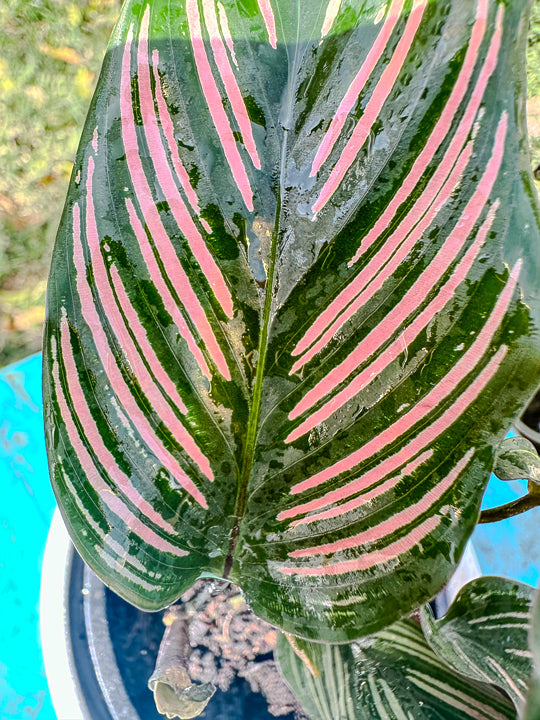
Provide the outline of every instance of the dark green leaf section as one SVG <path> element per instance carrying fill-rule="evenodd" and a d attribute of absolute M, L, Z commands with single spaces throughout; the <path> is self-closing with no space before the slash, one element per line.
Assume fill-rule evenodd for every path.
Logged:
<path fill-rule="evenodd" d="M 44 385 L 51 478 L 66 522 L 81 554 L 106 583 L 138 606 L 154 610 L 175 600 L 201 573 L 230 578 L 242 588 L 255 611 L 276 625 L 308 638 L 341 640 L 377 631 L 434 595 L 447 581 L 477 520 L 481 495 L 493 463 L 493 451 L 540 381 L 539 235 L 535 200 L 531 195 L 521 111 L 526 3 L 353 0 L 222 0 L 127 0 L 112 40 L 82 139 L 54 253 L 49 286 Z"/>
<path fill-rule="evenodd" d="M 477 682 L 457 674 L 437 657 L 426 642 L 416 621 L 406 620 L 394 624 L 382 632 L 351 645 L 327 645 L 294 640 L 294 649 L 282 635 L 278 642 L 277 656 L 283 675 L 311 720 L 463 720 L 473 718 L 477 720 L 501 720 L 505 718 L 516 718 L 516 713 L 509 700 L 490 685 Z"/>
<path fill-rule="evenodd" d="M 479 681 L 493 683 L 506 691 L 520 710 L 523 706 L 532 669 L 529 641 L 533 587 L 504 578 L 487 576 L 473 580 L 463 587 L 443 618 L 436 620 L 428 606 L 423 608 L 421 614 L 422 627 L 429 644 L 438 656 L 461 673 Z"/>

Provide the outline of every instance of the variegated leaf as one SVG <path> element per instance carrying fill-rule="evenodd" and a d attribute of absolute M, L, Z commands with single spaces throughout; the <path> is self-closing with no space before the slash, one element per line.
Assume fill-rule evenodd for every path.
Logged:
<path fill-rule="evenodd" d="M 538 220 L 526 152 L 523 107 L 522 59 L 527 23 L 526 2 L 395 0 L 127 0 L 113 37 L 83 136 L 53 258 L 45 346 L 45 389 L 51 476 L 76 547 L 97 573 L 121 595 L 144 609 L 172 603 L 201 573 L 229 578 L 242 587 L 254 610 L 269 621 L 299 635 L 337 640 L 372 632 L 410 611 L 442 587 L 455 566 L 476 520 L 496 445 L 539 381 Z"/>
<path fill-rule="evenodd" d="M 284 677 L 311 720 L 502 720 L 506 718 L 516 718 L 516 712 L 510 701 L 501 693 L 490 685 L 461 676 L 440 660 L 427 643 L 418 624 L 411 620 L 397 622 L 385 630 L 360 642 L 347 645 L 328 645 L 299 640 L 291 646 L 282 634 L 278 642 L 277 657 Z"/>
<path fill-rule="evenodd" d="M 512 436 L 504 439 L 497 449 L 493 472 L 500 480 L 509 481 L 519 479 L 525 479 L 536 484 L 540 484 L 540 457 L 533 444 L 525 438 L 517 436 Z"/>
<path fill-rule="evenodd" d="M 444 617 L 436 621 L 428 605 L 423 608 L 421 614 L 422 626 L 428 643 L 440 658 L 460 672 L 478 681 L 492 683 L 504 689 L 512 699 L 517 709 L 522 709 L 532 671 L 532 657 L 529 647 L 529 636 L 531 621 L 531 607 L 534 591 L 532 587 L 506 578 L 489 576 L 475 579 L 463 587 Z"/>

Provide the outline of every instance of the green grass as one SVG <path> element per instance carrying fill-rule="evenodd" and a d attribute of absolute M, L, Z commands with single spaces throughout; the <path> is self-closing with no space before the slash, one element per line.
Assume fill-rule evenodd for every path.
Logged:
<path fill-rule="evenodd" d="M 120 8 L 120 0 L 84 0 L 77 2 L 62 0 L 3 0 L 0 6 L 0 199 L 0 366 L 40 349 L 41 325 L 44 312 L 44 290 L 50 255 L 71 172 L 72 162 L 109 35 Z"/>

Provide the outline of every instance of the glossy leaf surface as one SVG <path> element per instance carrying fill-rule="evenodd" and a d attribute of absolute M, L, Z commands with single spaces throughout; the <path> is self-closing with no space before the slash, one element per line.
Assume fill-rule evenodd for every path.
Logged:
<path fill-rule="evenodd" d="M 527 26 L 526 2 L 395 0 L 227 0 L 127 1 L 113 38 L 82 140 L 53 259 L 45 348 L 45 389 L 51 476 L 76 546 L 97 573 L 122 596 L 143 608 L 158 608 L 175 600 L 202 572 L 228 578 L 241 586 L 254 610 L 269 621 L 301 636 L 336 640 L 376 631 L 435 594 L 449 577 L 473 528 L 496 445 L 533 391 L 539 378 L 538 223 L 526 153 L 521 62 Z"/>
<path fill-rule="evenodd" d="M 519 479 L 525 479 L 536 484 L 540 484 L 540 458 L 533 444 L 525 438 L 519 437 L 510 437 L 503 440 L 497 450 L 493 472 L 500 480 L 509 481 Z"/>
<path fill-rule="evenodd" d="M 358 643 L 347 645 L 328 645 L 299 640 L 297 644 L 298 655 L 283 636 L 279 638 L 277 655 L 283 675 L 311 720 L 470 720 L 501 720 L 505 718 L 516 718 L 516 712 L 509 700 L 489 684 L 479 683 L 456 673 L 436 655 L 427 643 L 418 624 L 411 620 L 397 622 L 385 630 Z"/>
<path fill-rule="evenodd" d="M 490 682 L 504 689 L 512 699 L 517 709 L 522 709 L 532 670 L 532 662 L 529 641 L 531 622 L 531 608 L 534 591 L 530 586 L 504 578 L 487 576 L 473 580 L 463 587 L 444 617 L 436 621 L 428 605 L 422 609 L 421 617 L 423 630 L 429 644 L 439 657 L 459 672 L 481 682 Z"/>

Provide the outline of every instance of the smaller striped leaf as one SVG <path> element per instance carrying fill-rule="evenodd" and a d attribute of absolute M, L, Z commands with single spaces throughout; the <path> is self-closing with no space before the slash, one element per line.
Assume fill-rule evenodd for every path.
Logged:
<path fill-rule="evenodd" d="M 285 679 L 310 720 L 346 720 L 363 716 L 358 713 L 355 673 L 355 660 L 351 644 L 336 645 L 313 643 L 294 636 L 279 634 L 275 656 Z"/>
<path fill-rule="evenodd" d="M 311 720 L 471 720 L 499 720 L 516 717 L 515 709 L 504 695 L 490 685 L 461 676 L 440 660 L 427 643 L 418 624 L 410 619 L 396 622 L 384 631 L 349 645 L 333 645 L 319 644 L 295 639 L 294 649 L 282 635 L 279 639 L 276 654 L 284 676 Z"/>
<path fill-rule="evenodd" d="M 540 484 L 540 457 L 533 444 L 525 438 L 521 437 L 510 437 L 504 439 L 498 447 L 494 468 L 494 473 L 500 480 L 509 481 L 519 479 L 525 479 L 536 484 Z"/>
<path fill-rule="evenodd" d="M 523 720 L 538 720 L 540 717 L 540 592 L 537 592 L 531 615 L 530 640 L 530 647 L 532 652 L 533 672 L 525 706 L 523 714 Z"/>
<path fill-rule="evenodd" d="M 479 681 L 490 682 L 504 689 L 512 699 L 518 709 L 523 706 L 532 668 L 531 653 L 528 648 L 528 637 L 534 588 L 522 583 L 500 577 L 480 577 L 464 586 L 444 617 L 436 621 L 428 605 L 421 610 L 421 623 L 428 642 L 435 653 L 459 672 Z"/>

